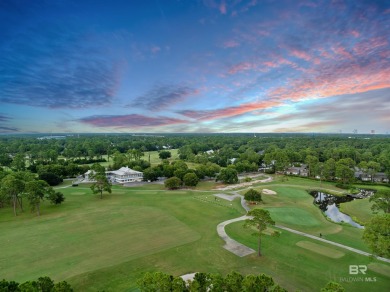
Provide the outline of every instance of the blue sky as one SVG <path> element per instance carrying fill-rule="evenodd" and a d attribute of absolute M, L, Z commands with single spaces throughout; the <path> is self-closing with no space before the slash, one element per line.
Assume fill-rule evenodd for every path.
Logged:
<path fill-rule="evenodd" d="M 360 133 L 376 132 L 385 133 L 390 131 L 390 4 L 386 1 L 335 1 L 177 0 L 108 1 L 2 0 L 0 6 L 0 133 L 67 132 L 71 133 L 94 132 L 337 132 L 352 132 L 355 128 Z"/>

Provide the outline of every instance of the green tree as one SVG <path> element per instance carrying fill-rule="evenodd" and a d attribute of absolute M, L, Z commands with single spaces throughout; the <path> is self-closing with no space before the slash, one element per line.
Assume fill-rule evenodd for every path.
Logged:
<path fill-rule="evenodd" d="M 14 215 L 17 216 L 17 211 L 18 210 L 16 210 L 18 203 L 20 207 L 22 207 L 19 201 L 19 197 L 23 191 L 24 189 L 24 185 L 23 181 L 17 178 L 12 174 L 8 174 L 8 175 L 4 177 L 1 181 L 0 192 L 3 196 L 7 198 L 11 198 L 13 206 Z"/>
<path fill-rule="evenodd" d="M 329 180 L 333 180 L 335 178 L 336 164 L 335 160 L 332 158 L 330 158 L 324 163 L 323 174 L 325 178 L 325 179 Z"/>
<path fill-rule="evenodd" d="M 380 190 L 370 197 L 369 201 L 372 202 L 374 202 L 371 208 L 374 212 L 381 211 L 385 212 L 386 213 L 390 213 L 390 190 Z"/>
<path fill-rule="evenodd" d="M 343 184 L 346 184 L 351 183 L 354 177 L 354 172 L 350 167 L 339 161 L 339 162 L 336 163 L 336 176 L 341 180 Z"/>
<path fill-rule="evenodd" d="M 90 187 L 94 195 L 95 194 L 100 194 L 100 197 L 102 200 L 103 196 L 103 191 L 110 193 L 112 192 L 111 188 L 111 184 L 105 174 L 106 173 L 96 173 L 91 177 L 93 178 L 95 182 Z"/>
<path fill-rule="evenodd" d="M 367 164 L 367 171 L 370 176 L 371 176 L 371 180 L 372 182 L 374 181 L 374 177 L 376 173 L 380 170 L 380 164 L 374 161 L 369 161 Z"/>
<path fill-rule="evenodd" d="M 198 184 L 199 180 L 199 179 L 195 173 L 188 173 L 184 175 L 183 180 L 183 181 L 186 186 L 190 186 L 194 187 Z"/>
<path fill-rule="evenodd" d="M 65 281 L 60 281 L 54 285 L 53 292 L 73 292 L 73 289 L 70 284 Z"/>
<path fill-rule="evenodd" d="M 18 286 L 19 288 L 19 283 L 14 281 L 8 281 L 4 279 L 0 281 L 0 291 L 5 292 L 17 292 L 19 291 Z"/>
<path fill-rule="evenodd" d="M 244 195 L 245 200 L 249 201 L 253 201 L 260 202 L 262 201 L 262 197 L 261 192 L 258 191 L 253 189 L 249 189 Z"/>
<path fill-rule="evenodd" d="M 339 283 L 333 282 L 328 282 L 325 287 L 321 289 L 321 292 L 344 292 L 345 290 Z"/>
<path fill-rule="evenodd" d="M 180 188 L 181 184 L 181 180 L 179 178 L 175 177 L 173 177 L 166 179 L 164 182 L 164 186 L 169 189 L 171 189 L 171 190 Z"/>
<path fill-rule="evenodd" d="M 319 162 L 318 157 L 312 155 L 308 155 L 305 161 L 308 166 L 309 170 L 309 176 L 314 178 L 315 174 L 316 167 Z"/>
<path fill-rule="evenodd" d="M 254 209 L 248 212 L 248 216 L 251 216 L 252 218 L 246 220 L 244 226 L 244 227 L 249 228 L 254 227 L 257 231 L 252 234 L 253 235 L 257 237 L 258 237 L 258 256 L 261 256 L 261 237 L 263 236 L 263 232 L 266 230 L 269 225 L 275 225 L 275 223 L 271 218 L 269 211 L 264 209 Z M 273 232 L 273 235 L 277 236 L 279 232 Z"/>
<path fill-rule="evenodd" d="M 159 158 L 162 159 L 167 159 L 171 157 L 171 152 L 169 151 L 160 151 L 159 154 Z"/>
<path fill-rule="evenodd" d="M 54 173 L 50 172 L 44 172 L 40 174 L 39 175 L 39 179 L 46 181 L 50 186 L 55 186 L 63 182 L 63 180 L 61 177 Z"/>
<path fill-rule="evenodd" d="M 11 167 L 16 170 L 18 171 L 23 170 L 25 170 L 26 167 L 25 156 L 23 153 L 19 153 L 15 155 L 11 164 Z"/>
<path fill-rule="evenodd" d="M 238 182 L 238 175 L 237 171 L 233 168 L 228 167 L 228 168 L 221 169 L 221 170 L 218 176 L 217 175 L 217 180 L 222 181 L 225 183 L 229 184 L 233 184 Z"/>
<path fill-rule="evenodd" d="M 42 292 L 50 292 L 53 290 L 54 286 L 54 282 L 50 277 L 44 276 L 46 277 L 39 277 L 37 281 L 37 286 L 39 287 L 39 291 Z"/>
<path fill-rule="evenodd" d="M 155 181 L 159 179 L 157 178 L 161 175 L 161 171 L 157 168 L 153 167 L 149 167 L 143 171 L 143 180 L 146 181 Z"/>
<path fill-rule="evenodd" d="M 12 162 L 12 158 L 7 154 L 5 153 L 1 153 L 0 156 L 0 165 L 3 166 L 9 167 L 10 166 Z"/>
<path fill-rule="evenodd" d="M 226 276 L 225 280 L 226 290 L 227 292 L 231 292 L 242 291 L 242 282 L 244 278 L 241 274 L 234 271 L 233 271 Z"/>
<path fill-rule="evenodd" d="M 209 291 L 210 287 L 212 284 L 212 280 L 209 274 L 200 272 L 199 272 L 197 273 L 196 273 L 193 280 L 190 285 L 190 289 L 191 291 L 204 292 Z"/>
<path fill-rule="evenodd" d="M 20 284 L 17 291 L 24 292 L 40 292 L 40 290 L 37 282 L 35 281 L 27 281 L 21 284 Z"/>
<path fill-rule="evenodd" d="M 159 272 L 152 273 L 148 272 L 144 274 L 143 278 L 139 279 L 137 282 L 138 286 L 142 292 L 153 292 L 157 291 L 164 292 L 168 292 L 172 291 L 173 282 L 172 284 L 174 278 L 172 276 Z"/>
<path fill-rule="evenodd" d="M 390 214 L 386 213 L 381 215 L 377 215 L 371 218 L 371 219 L 365 226 L 363 234 L 363 239 L 373 252 L 375 254 L 383 257 L 390 258 Z"/>
<path fill-rule="evenodd" d="M 44 198 L 45 194 L 50 190 L 50 186 L 45 181 L 41 180 L 33 180 L 35 181 L 30 181 L 26 183 L 25 190 L 31 209 L 31 211 L 37 211 L 37 215 L 40 216 L 40 203 Z"/>
<path fill-rule="evenodd" d="M 51 203 L 55 205 L 60 205 L 63 201 L 64 203 L 65 198 L 63 194 L 63 193 L 57 191 L 51 190 L 47 193 L 46 197 Z"/>

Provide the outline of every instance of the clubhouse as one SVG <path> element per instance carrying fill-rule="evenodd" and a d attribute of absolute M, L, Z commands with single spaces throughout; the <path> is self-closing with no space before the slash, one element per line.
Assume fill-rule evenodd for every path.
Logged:
<path fill-rule="evenodd" d="M 139 182 L 143 180 L 143 173 L 129 168 L 130 167 L 121 167 L 120 169 L 116 170 L 106 171 L 105 173 L 107 178 L 113 183 L 118 183 L 123 184 L 121 183 L 135 182 Z M 84 175 L 84 181 L 93 181 L 91 175 L 95 174 L 93 170 L 88 170 Z"/>

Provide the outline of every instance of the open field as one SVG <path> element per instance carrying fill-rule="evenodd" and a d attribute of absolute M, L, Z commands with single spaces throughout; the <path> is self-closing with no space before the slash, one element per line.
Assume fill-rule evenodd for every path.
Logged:
<path fill-rule="evenodd" d="M 152 166 L 154 166 L 159 164 L 163 161 L 159 158 L 159 152 L 157 151 L 147 151 L 149 152 L 144 152 L 145 155 L 141 158 L 147 161 L 149 161 L 149 154 L 150 156 L 150 162 Z M 178 149 L 171 149 L 167 150 L 163 150 L 171 152 L 171 158 L 168 159 L 168 161 L 172 161 L 177 160 L 179 156 L 178 151 Z"/>
<path fill-rule="evenodd" d="M 264 236 L 264 257 L 259 259 L 254 255 L 240 258 L 222 248 L 224 243 L 217 235 L 216 226 L 223 221 L 241 216 L 244 212 L 238 199 L 231 201 L 214 198 L 213 193 L 229 193 L 211 190 L 216 184 L 210 181 L 201 183 L 200 187 L 193 190 L 165 191 L 163 185 L 155 184 L 126 188 L 114 185 L 112 195 L 104 194 L 102 201 L 85 185 L 61 189 L 67 198 L 62 206 L 52 206 L 44 201 L 41 218 L 27 211 L 14 219 L 11 209 L 0 209 L 0 228 L 2 235 L 0 239 L 0 275 L 5 278 L 21 281 L 47 275 L 56 280 L 68 280 L 77 291 L 136 291 L 136 281 L 145 271 L 160 271 L 176 275 L 200 271 L 226 274 L 234 270 L 244 273 L 265 273 L 274 277 L 275 281 L 289 290 L 317 291 L 329 281 L 340 281 L 340 277 L 348 277 L 348 266 L 352 264 L 369 264 L 368 277 L 376 277 L 376 283 L 341 283 L 350 291 L 363 291 L 369 289 L 382 292 L 390 283 L 390 276 L 386 274 L 390 265 L 376 260 L 294 234 L 282 230 L 279 238 Z M 264 204 L 277 224 L 285 226 L 315 235 L 322 233 L 326 239 L 368 251 L 361 239 L 362 231 L 356 228 L 329 222 L 312 202 L 312 198 L 304 190 L 314 185 L 311 181 L 294 178 L 288 181 L 268 183 L 260 186 L 275 191 L 278 195 L 263 195 Z M 256 238 L 250 236 L 250 231 L 242 228 L 242 221 L 227 226 L 226 231 L 235 239 L 256 250 Z M 326 186 L 338 191 L 332 184 Z"/>

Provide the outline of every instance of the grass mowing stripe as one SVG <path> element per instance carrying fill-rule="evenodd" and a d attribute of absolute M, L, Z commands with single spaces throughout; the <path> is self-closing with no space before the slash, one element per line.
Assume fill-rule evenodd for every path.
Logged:
<path fill-rule="evenodd" d="M 307 250 L 329 257 L 334 258 L 340 258 L 344 256 L 346 254 L 344 253 L 331 248 L 326 247 L 320 244 L 315 243 L 308 241 L 300 241 L 296 243 L 296 245 Z"/>

